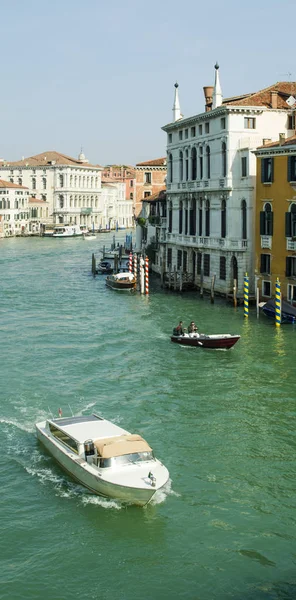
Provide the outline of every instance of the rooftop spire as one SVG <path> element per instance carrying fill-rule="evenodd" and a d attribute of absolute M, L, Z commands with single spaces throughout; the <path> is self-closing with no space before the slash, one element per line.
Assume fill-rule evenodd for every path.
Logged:
<path fill-rule="evenodd" d="M 174 85 L 175 89 L 175 93 L 173 109 L 173 120 L 174 122 L 182 118 L 181 112 L 180 109 L 180 104 L 179 99 L 178 88 L 179 86 L 177 82 Z"/>
<path fill-rule="evenodd" d="M 215 68 L 215 81 L 213 95 L 213 101 L 212 108 L 214 109 L 222 105 L 222 101 L 223 99 L 219 75 L 219 66 L 217 62 L 216 61 Z"/>

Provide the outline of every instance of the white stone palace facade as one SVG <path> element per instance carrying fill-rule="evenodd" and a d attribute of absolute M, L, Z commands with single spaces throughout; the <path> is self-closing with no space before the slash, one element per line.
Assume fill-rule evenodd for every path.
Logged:
<path fill-rule="evenodd" d="M 210 289 L 212 278 L 215 274 L 215 291 L 225 294 L 231 293 L 236 279 L 239 293 L 243 294 L 243 281 L 246 271 L 250 276 L 250 292 L 253 288 L 254 260 L 254 223 L 256 160 L 252 150 L 261 145 L 264 139 L 277 140 L 280 134 L 293 135 L 295 125 L 288 100 L 296 90 L 296 82 L 280 82 L 254 94 L 248 94 L 223 100 L 219 78 L 219 67 L 215 64 L 215 85 L 204 88 L 206 104 L 204 113 L 187 118 L 181 115 L 177 83 L 175 87 L 175 97 L 173 109 L 173 121 L 162 128 L 167 133 L 167 218 L 164 235 L 159 236 L 160 241 L 165 236 L 165 241 L 161 242 L 156 262 L 159 271 L 163 264 L 166 271 L 175 266 L 191 275 L 194 282 L 199 285 L 202 277 L 205 289 Z"/>
<path fill-rule="evenodd" d="M 27 232 L 30 214 L 29 199 L 30 194 L 28 188 L 0 179 L 0 237 L 9 237 L 22 234 Z"/>
<path fill-rule="evenodd" d="M 0 178 L 15 184 L 27 187 L 32 198 L 38 200 L 35 207 L 36 221 L 40 224 L 57 224 L 61 223 L 85 225 L 89 228 L 103 226 L 103 213 L 101 179 L 102 167 L 90 165 L 82 153 L 75 159 L 56 152 L 50 151 L 15 162 L 5 161 L 0 162 Z M 42 202 L 49 208 L 46 212 L 42 208 Z"/>

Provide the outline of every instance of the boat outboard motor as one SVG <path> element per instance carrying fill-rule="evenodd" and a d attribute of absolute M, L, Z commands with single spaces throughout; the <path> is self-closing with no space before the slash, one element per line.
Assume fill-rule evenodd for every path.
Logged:
<path fill-rule="evenodd" d="M 86 462 L 91 463 L 92 463 L 96 452 L 95 453 L 95 448 L 93 440 L 86 440 L 84 443 L 85 458 Z"/>

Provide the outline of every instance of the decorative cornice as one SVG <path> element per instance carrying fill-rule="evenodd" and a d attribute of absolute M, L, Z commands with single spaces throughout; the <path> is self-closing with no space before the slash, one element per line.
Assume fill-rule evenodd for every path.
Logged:
<path fill-rule="evenodd" d="M 285 155 L 296 155 L 296 145 L 290 146 L 285 145 L 287 146 L 282 147 L 276 146 L 278 147 L 271 147 L 261 148 L 254 150 L 250 151 L 253 153 L 257 156 L 260 157 L 264 156 Z"/>
<path fill-rule="evenodd" d="M 202 122 L 229 114 L 233 113 L 250 114 L 262 114 L 266 110 L 272 110 L 265 107 L 239 106 L 229 106 L 225 105 L 210 111 L 202 113 L 189 117 L 182 119 L 182 121 L 170 123 L 162 127 L 161 129 L 167 132 L 168 131 L 183 129 L 188 126 Z M 277 112 L 287 112 L 286 110 L 282 109 Z"/>

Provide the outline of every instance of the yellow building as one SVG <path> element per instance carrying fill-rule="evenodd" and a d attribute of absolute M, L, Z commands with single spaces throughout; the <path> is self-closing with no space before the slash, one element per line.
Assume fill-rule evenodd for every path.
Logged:
<path fill-rule="evenodd" d="M 266 300 L 275 295 L 275 283 L 278 276 L 281 283 L 282 298 L 291 301 L 296 301 L 296 135 L 285 139 L 284 134 L 280 134 L 279 142 L 266 143 L 255 151 L 257 158 L 256 208 L 255 217 L 255 273 L 258 279 L 260 298 Z"/>

